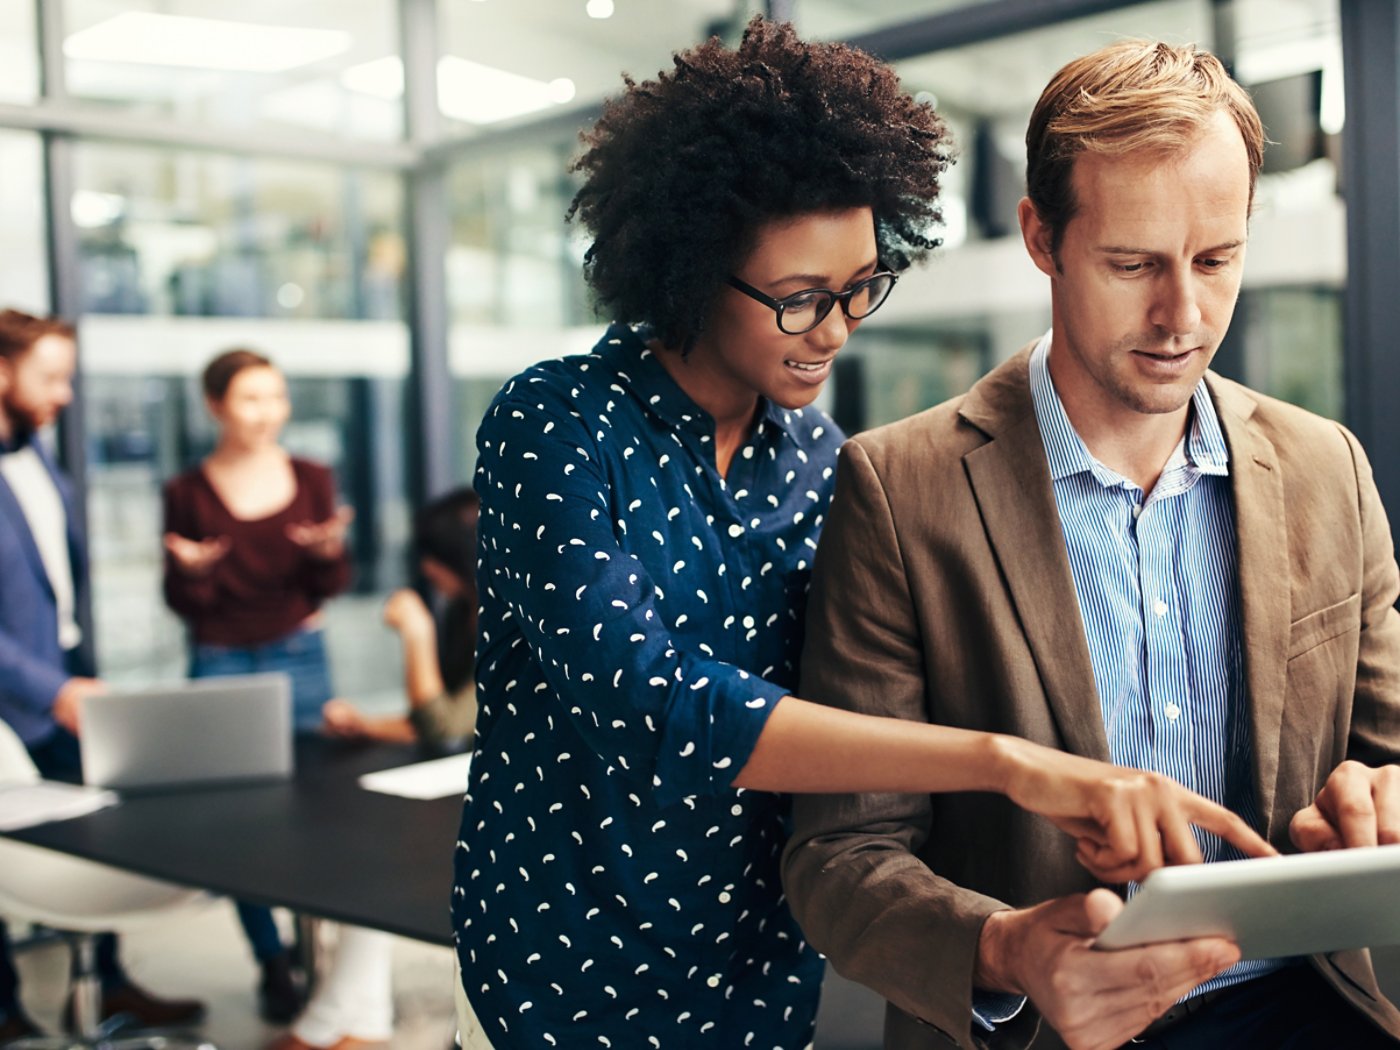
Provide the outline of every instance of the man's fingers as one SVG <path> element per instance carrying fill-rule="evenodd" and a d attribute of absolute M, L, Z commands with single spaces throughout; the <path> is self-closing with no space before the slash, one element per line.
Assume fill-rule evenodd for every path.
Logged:
<path fill-rule="evenodd" d="M 1377 844 L 1377 818 L 1370 777 L 1355 772 L 1351 763 L 1338 767 L 1317 799 L 1319 809 L 1335 830 L 1345 847 L 1372 846 Z"/>
<path fill-rule="evenodd" d="M 1290 823 L 1290 839 L 1298 849 L 1304 852 L 1317 852 L 1342 848 L 1343 842 L 1338 832 L 1322 813 L 1318 806 L 1315 804 L 1297 812 Z"/>
<path fill-rule="evenodd" d="M 1275 856 L 1278 852 L 1239 816 L 1231 811 L 1195 794 L 1187 796 L 1186 816 L 1193 824 L 1216 835 L 1250 857 Z"/>
<path fill-rule="evenodd" d="M 1087 936 L 1097 936 L 1122 910 L 1125 902 L 1110 890 L 1100 888 L 1091 891 L 1082 898 L 1076 930 L 1065 930 L 1064 932 L 1075 932 Z"/>
<path fill-rule="evenodd" d="M 1208 937 L 1143 946 L 1100 954 L 1113 963 L 1111 974 L 1105 977 L 1102 986 L 1106 992 L 1120 990 L 1134 993 L 1143 1001 L 1161 1005 L 1152 1016 L 1156 1016 L 1195 987 L 1238 962 L 1240 955 L 1238 947 L 1224 938 Z"/>
<path fill-rule="evenodd" d="M 1376 811 L 1377 837 L 1378 844 L 1393 844 L 1400 843 L 1400 767 L 1391 765 L 1378 769 L 1373 788 L 1373 797 Z"/>

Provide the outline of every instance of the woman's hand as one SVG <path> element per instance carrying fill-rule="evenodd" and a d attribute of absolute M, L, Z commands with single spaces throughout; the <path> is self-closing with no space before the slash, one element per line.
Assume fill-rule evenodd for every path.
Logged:
<path fill-rule="evenodd" d="M 389 595 L 383 607 L 383 622 L 401 635 L 418 635 L 435 631 L 435 624 L 431 612 L 418 593 L 410 588 L 400 588 Z"/>
<path fill-rule="evenodd" d="M 369 730 L 365 716 L 350 702 L 342 699 L 331 699 L 324 704 L 322 710 L 323 717 L 322 732 L 326 735 L 334 737 L 356 739 L 363 738 L 369 735 Z"/>
<path fill-rule="evenodd" d="M 1095 761 L 1012 738 L 1008 740 L 1012 756 L 1006 795 L 1023 808 L 1043 815 L 1077 840 L 1077 860 L 1101 881 L 1114 884 L 1139 879 L 1164 864 L 1200 863 L 1203 858 L 1189 826 L 1193 824 L 1216 835 L 1252 857 L 1275 855 L 1276 851 L 1235 813 L 1189 790 L 1164 775 Z"/>
<path fill-rule="evenodd" d="M 232 544 L 228 537 L 221 536 L 203 540 L 193 540 L 174 533 L 166 533 L 163 538 L 163 546 L 170 555 L 179 571 L 188 576 L 198 577 L 207 575 L 228 552 Z"/>
<path fill-rule="evenodd" d="M 320 560 L 332 561 L 342 556 L 345 549 L 345 541 L 349 525 L 354 520 L 354 510 L 349 507 L 340 507 L 332 517 L 322 522 L 308 522 L 287 524 L 285 531 L 288 538 L 301 547 L 311 556 Z"/>

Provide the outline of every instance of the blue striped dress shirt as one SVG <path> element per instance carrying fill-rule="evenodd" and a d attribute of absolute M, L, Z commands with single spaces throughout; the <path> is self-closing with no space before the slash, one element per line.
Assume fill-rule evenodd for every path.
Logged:
<path fill-rule="evenodd" d="M 1051 337 L 1047 332 L 1031 356 L 1030 379 L 1034 408 L 1048 463 L 1112 761 L 1119 765 L 1159 772 L 1241 815 L 1252 827 L 1261 827 L 1251 779 L 1251 742 L 1242 653 L 1235 520 L 1229 472 L 1229 452 L 1205 381 L 1200 381 L 1191 400 L 1190 426 L 1150 493 L 1095 459 L 1074 429 L 1055 390 L 1048 367 Z M 1193 994 L 1240 983 L 1281 967 L 1285 959 L 1243 962 L 1197 988 Z M 1205 861 L 1238 859 L 1242 854 L 1212 834 L 1194 829 Z"/>

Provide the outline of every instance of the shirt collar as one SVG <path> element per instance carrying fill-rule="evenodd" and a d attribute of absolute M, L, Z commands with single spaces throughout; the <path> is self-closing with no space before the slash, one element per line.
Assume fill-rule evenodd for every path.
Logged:
<path fill-rule="evenodd" d="M 647 345 L 652 337 L 651 330 L 643 326 L 634 327 L 622 324 L 611 324 L 593 352 L 613 369 L 624 387 L 637 396 L 647 411 L 672 427 L 712 438 L 715 430 L 713 418 L 684 392 L 657 358 L 657 353 Z M 784 409 L 762 397 L 757 430 L 760 434 L 771 427 L 789 435 L 795 417 L 801 418 L 802 411 Z"/>
<path fill-rule="evenodd" d="M 1053 482 L 1075 474 L 1089 472 L 1103 485 L 1119 484 L 1123 479 L 1095 459 L 1071 424 L 1050 376 L 1048 362 L 1051 344 L 1051 332 L 1047 331 L 1033 350 L 1030 361 L 1030 382 L 1033 404 Z M 1201 380 L 1193 391 L 1190 429 L 1174 458 L 1179 454 L 1200 474 L 1228 476 L 1229 453 L 1215 408 L 1205 381 Z"/>
<path fill-rule="evenodd" d="M 34 432 L 20 425 L 15 424 L 9 439 L 0 438 L 0 455 L 16 453 L 30 446 L 33 442 Z"/>

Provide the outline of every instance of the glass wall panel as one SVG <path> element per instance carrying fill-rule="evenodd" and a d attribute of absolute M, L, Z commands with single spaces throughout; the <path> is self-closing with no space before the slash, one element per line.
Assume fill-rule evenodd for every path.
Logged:
<path fill-rule="evenodd" d="M 804 35 L 824 39 L 846 39 L 894 25 L 988 2 L 988 0 L 795 0 L 795 19 Z"/>
<path fill-rule="evenodd" d="M 84 310 L 98 313 L 236 316 L 286 318 L 401 319 L 405 251 L 402 230 L 402 182 L 398 175 L 314 164 L 90 143 L 75 150 L 76 186 L 71 212 L 79 231 Z"/>
<path fill-rule="evenodd" d="M 88 496 L 97 641 L 103 674 L 119 682 L 178 677 L 185 667 L 185 639 L 179 620 L 164 606 L 161 594 L 161 482 L 196 463 L 213 448 L 214 432 L 199 388 L 197 371 L 216 353 L 231 346 L 249 346 L 266 353 L 288 373 L 294 414 L 283 441 L 290 452 L 328 464 L 335 471 L 341 500 L 356 510 L 351 536 L 355 576 L 352 592 L 334 599 L 325 608 L 334 684 L 342 695 L 371 702 L 398 697 L 396 645 L 380 623 L 380 604 L 388 590 L 406 583 L 408 522 L 403 452 L 407 336 L 401 324 L 242 322 L 87 316 L 81 323 L 88 436 Z M 341 362 L 326 351 L 339 346 Z"/>
<path fill-rule="evenodd" d="M 0 103 L 29 103 L 37 97 L 39 88 L 39 68 L 36 23 L 36 4 L 31 0 L 12 0 L 0 5 Z"/>
<path fill-rule="evenodd" d="M 398 702 L 396 644 L 380 623 L 380 604 L 386 591 L 405 582 L 408 515 L 404 452 L 408 333 L 401 320 L 403 211 L 398 177 L 302 163 L 292 164 L 205 153 L 84 143 L 78 146 L 73 214 L 81 233 L 80 276 L 86 307 L 81 323 L 87 420 L 88 485 L 97 639 L 104 675 L 134 681 L 179 675 L 185 666 L 183 631 L 161 600 L 160 487 L 164 480 L 196 463 L 211 450 L 215 434 L 198 387 L 198 373 L 213 354 L 233 346 L 248 346 L 268 354 L 289 376 L 294 415 L 283 436 L 287 449 L 333 467 L 343 501 L 355 509 L 352 537 L 354 591 L 327 604 L 328 640 L 337 690 L 351 698 Z"/>
<path fill-rule="evenodd" d="M 65 54 L 68 91 L 76 97 L 104 103 L 127 112 L 194 126 L 212 125 L 371 140 L 391 140 L 402 135 L 401 84 L 395 0 L 300 0 L 292 5 L 274 0 L 248 0 L 235 6 L 221 0 L 62 0 L 66 22 Z"/>
<path fill-rule="evenodd" d="M 1049 327 L 1048 281 L 1028 261 L 1017 230 L 1015 207 L 1024 192 L 1024 133 L 1031 109 L 1048 79 L 1065 61 L 1115 39 L 1136 36 L 1214 47 L 1216 39 L 1234 40 L 1233 53 L 1223 54 L 1255 96 L 1271 138 L 1253 215 L 1244 297 L 1216 367 L 1262 390 L 1332 415 L 1340 412 L 1340 293 L 1345 281 L 1345 215 L 1336 196 L 1336 133 L 1342 122 L 1339 31 L 1336 0 L 1303 0 L 1285 5 L 1252 0 L 1216 5 L 1200 0 L 1159 0 L 971 46 L 936 52 L 897 63 L 906 86 L 936 104 L 954 132 L 960 158 L 944 184 L 945 246 L 926 267 L 905 277 L 888 306 L 868 322 L 850 348 L 851 361 L 837 377 L 838 421 L 849 429 L 877 424 L 962 391 L 981 373 L 967 364 L 981 359 L 988 368 Z M 798 8 L 805 28 L 809 7 Z"/>
<path fill-rule="evenodd" d="M 635 0 L 534 0 L 527 4 L 449 2 L 440 4 L 442 56 L 438 71 L 439 105 L 446 122 L 457 134 L 472 134 L 489 127 L 524 122 L 564 110 L 597 103 L 620 89 L 624 70 L 640 81 L 669 66 L 671 53 L 717 34 L 727 38 L 735 36 L 751 15 L 763 9 L 760 0 L 669 0 L 665 3 L 640 3 Z"/>
<path fill-rule="evenodd" d="M 44 315 L 49 309 L 47 254 L 43 208 L 40 203 L 44 200 L 42 151 L 39 135 L 27 132 L 0 130 L 0 308 L 12 307 Z"/>

